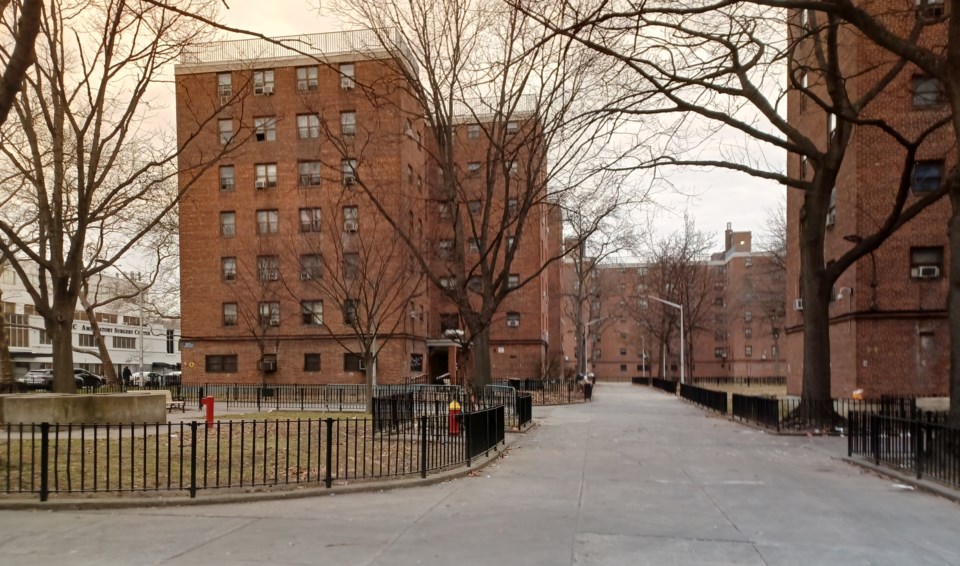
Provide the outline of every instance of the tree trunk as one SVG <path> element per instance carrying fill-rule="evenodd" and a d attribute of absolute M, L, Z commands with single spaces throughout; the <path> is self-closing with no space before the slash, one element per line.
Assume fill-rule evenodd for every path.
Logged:
<path fill-rule="evenodd" d="M 115 370 L 104 338 L 94 312 L 85 296 L 81 295 L 79 299 L 87 315 L 97 346 L 102 367 L 103 376 L 106 378 L 107 385 L 115 386 L 119 384 Z M 144 338 L 142 332 L 139 340 L 142 342 Z"/>
<path fill-rule="evenodd" d="M 950 332 L 950 356 L 949 387 L 950 399 L 949 424 L 960 427 L 960 189 L 955 184 L 950 193 L 952 213 L 948 226 L 949 250 L 949 287 L 947 307 L 948 315 L 948 324 Z"/>
<path fill-rule="evenodd" d="M 9 348 L 9 336 L 5 317 L 4 313 L 0 312 L 0 384 L 7 386 L 11 386 L 15 383 L 14 378 L 14 370 Z M 2 305 L 2 292 L 0 292 L 0 305 Z"/>
<path fill-rule="evenodd" d="M 825 280 L 823 243 L 827 209 L 829 205 L 829 196 L 810 191 L 806 193 L 801 213 L 800 228 L 800 248 L 803 313 L 803 364 L 802 401 L 821 405 L 831 397 L 829 314 L 829 294 L 832 288 Z"/>
<path fill-rule="evenodd" d="M 375 395 L 375 390 L 377 383 L 377 360 L 373 353 L 376 343 L 375 338 L 372 345 L 364 354 L 365 376 L 365 380 L 367 387 L 367 412 L 373 415 L 373 399 Z"/>
<path fill-rule="evenodd" d="M 472 385 L 474 390 L 483 391 L 484 387 L 491 382 L 490 336 L 489 327 L 485 327 L 482 331 L 474 334 L 472 344 L 473 366 L 474 372 Z"/>
<path fill-rule="evenodd" d="M 76 297 L 72 298 L 60 293 L 56 293 L 54 299 L 52 320 L 47 320 L 47 330 L 52 342 L 52 350 L 54 381 L 52 391 L 59 393 L 76 393 L 76 384 L 74 376 L 72 335 L 73 317 L 76 305 Z"/>

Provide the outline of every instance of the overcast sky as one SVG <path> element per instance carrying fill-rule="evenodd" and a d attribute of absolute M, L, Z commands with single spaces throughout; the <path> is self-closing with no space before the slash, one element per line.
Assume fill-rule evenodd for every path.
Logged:
<path fill-rule="evenodd" d="M 724 170 L 707 171 L 673 171 L 665 174 L 672 188 L 661 187 L 656 194 L 656 206 L 645 210 L 637 220 L 645 223 L 648 217 L 654 216 L 653 231 L 668 231 L 680 228 L 685 210 L 691 214 L 700 230 L 714 234 L 718 248 L 722 245 L 722 232 L 729 221 L 735 230 L 753 230 L 756 239 L 762 236 L 767 211 L 779 207 L 784 201 L 785 189 L 775 183 Z M 318 0 L 282 0 L 268 9 L 262 0 L 228 0 L 229 8 L 221 7 L 221 22 L 232 27 L 252 30 L 271 36 L 277 36 L 345 30 L 328 9 L 330 3 L 318 4 Z M 773 167 L 782 167 L 786 156 L 778 151 L 770 151 L 765 157 Z"/>

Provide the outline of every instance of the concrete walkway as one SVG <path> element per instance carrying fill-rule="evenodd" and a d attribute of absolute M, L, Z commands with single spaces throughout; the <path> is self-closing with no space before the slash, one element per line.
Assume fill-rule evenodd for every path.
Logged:
<path fill-rule="evenodd" d="M 575 564 L 673 565 L 700 564 L 890 564 L 960 564 L 960 505 L 904 488 L 839 461 L 842 440 L 775 436 L 719 419 L 657 391 L 630 385 L 600 384 L 593 403 L 566 407 L 534 408 L 541 427 L 520 437 L 504 459 L 475 476 L 429 487 L 272 502 L 157 509 L 75 512 L 0 512 L 0 564 L 152 564 L 191 565 L 230 564 L 306 565 L 311 564 L 400 566 L 420 564 L 558 565 Z"/>

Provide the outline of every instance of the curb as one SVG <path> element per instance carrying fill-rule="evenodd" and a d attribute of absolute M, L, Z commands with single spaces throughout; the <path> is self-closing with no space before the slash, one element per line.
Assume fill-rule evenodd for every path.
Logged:
<path fill-rule="evenodd" d="M 960 491 L 935 482 L 921 479 L 918 480 L 914 474 L 907 475 L 890 468 L 879 466 L 862 458 L 846 456 L 841 459 L 847 463 L 873 472 L 879 475 L 891 478 L 922 491 L 945 498 L 955 503 L 960 504 Z"/>
<path fill-rule="evenodd" d="M 219 492 L 215 489 L 206 490 L 217 494 L 192 499 L 188 497 L 162 496 L 158 498 L 140 497 L 73 499 L 52 499 L 42 503 L 35 499 L 16 501 L 0 501 L 0 510 L 59 511 L 175 507 L 273 501 L 345 494 L 374 492 L 428 486 L 465 477 L 489 465 L 501 457 L 514 444 L 505 438 L 504 443 L 497 445 L 485 456 L 474 459 L 472 465 L 459 467 L 422 478 L 418 477 L 394 480 L 366 481 L 354 484 L 335 485 L 331 488 L 319 487 L 299 487 L 292 483 L 290 489 L 264 487 L 263 491 L 231 492 Z"/>

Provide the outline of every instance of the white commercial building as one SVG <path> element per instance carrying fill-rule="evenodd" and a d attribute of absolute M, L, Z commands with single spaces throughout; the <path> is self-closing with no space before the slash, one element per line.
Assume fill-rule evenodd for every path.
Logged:
<path fill-rule="evenodd" d="M 136 299 L 119 299 L 95 310 L 96 319 L 105 340 L 110 359 L 118 375 L 128 366 L 132 372 L 153 371 L 164 373 L 178 369 L 180 364 L 180 320 L 155 318 L 144 315 L 142 304 Z M 52 367 L 52 345 L 44 329 L 44 321 L 36 312 L 33 301 L 14 271 L 8 266 L 0 266 L 0 291 L 2 295 L 2 311 L 7 327 L 10 351 L 16 378 L 30 370 Z M 98 374 L 103 374 L 103 365 L 87 315 L 78 302 L 73 325 L 74 366 Z M 109 288 L 131 288 L 128 281 L 104 276 L 99 283 L 100 296 Z"/>

